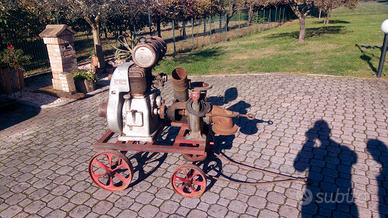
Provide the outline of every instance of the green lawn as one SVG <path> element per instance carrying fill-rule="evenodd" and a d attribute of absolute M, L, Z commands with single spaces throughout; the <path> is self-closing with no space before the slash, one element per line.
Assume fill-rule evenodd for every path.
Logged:
<path fill-rule="evenodd" d="M 378 63 L 380 52 L 379 46 L 381 46 L 383 39 L 383 34 L 380 29 L 381 22 L 388 17 L 388 3 L 367 2 L 361 4 L 354 10 L 342 8 L 335 10 L 330 24 L 326 26 L 316 18 L 309 18 L 307 22 L 307 35 L 305 44 L 297 44 L 298 28 L 298 21 L 287 23 L 278 28 L 247 36 L 227 42 L 223 42 L 182 55 L 174 59 L 170 58 L 161 62 L 157 69 L 166 72 L 171 72 L 176 66 L 181 66 L 187 69 L 190 74 L 218 74 L 264 72 L 290 72 L 370 77 L 374 76 Z M 383 75 L 388 77 L 388 62 Z"/>

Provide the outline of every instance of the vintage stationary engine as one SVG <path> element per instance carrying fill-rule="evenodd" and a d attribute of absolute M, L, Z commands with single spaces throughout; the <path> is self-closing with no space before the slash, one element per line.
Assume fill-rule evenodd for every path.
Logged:
<path fill-rule="evenodd" d="M 146 152 L 179 153 L 188 161 L 193 162 L 203 161 L 207 158 L 207 154 L 215 144 L 217 135 L 233 135 L 239 129 L 234 123 L 232 118 L 244 116 L 253 120 L 253 115 L 239 113 L 227 110 L 219 106 L 211 105 L 207 100 L 206 95 L 211 86 L 203 82 L 191 82 L 187 77 L 187 72 L 182 68 L 176 68 L 172 73 L 170 78 L 172 87 L 173 101 L 167 105 L 161 96 L 160 89 L 167 80 L 166 74 L 152 75 L 152 69 L 163 57 L 166 53 L 166 43 L 159 37 L 142 38 L 132 51 L 132 56 L 130 61 L 119 66 L 112 75 L 108 100 L 100 106 L 100 116 L 106 116 L 109 128 L 93 146 L 99 152 L 93 156 L 89 163 L 89 173 L 92 180 L 97 186 L 110 191 L 120 191 L 128 187 L 132 180 L 135 171 L 130 161 L 125 155 L 126 151 Z M 206 191 L 207 181 L 205 173 L 196 164 L 183 164 L 174 171 L 171 178 L 172 187 L 175 192 L 185 197 L 199 197 Z"/>
<path fill-rule="evenodd" d="M 162 100 L 160 92 L 157 88 L 159 84 L 163 84 L 167 78 L 163 75 L 159 75 L 156 77 L 152 75 L 152 67 L 158 63 L 164 56 L 166 52 L 166 44 L 161 38 L 155 37 L 145 39 L 144 37 L 137 46 L 133 49 L 132 56 L 132 60 L 119 66 L 114 72 L 112 76 L 107 105 L 106 115 L 109 129 L 120 134 L 119 141 L 142 141 L 151 142 L 155 134 L 160 127 L 160 111 Z"/>

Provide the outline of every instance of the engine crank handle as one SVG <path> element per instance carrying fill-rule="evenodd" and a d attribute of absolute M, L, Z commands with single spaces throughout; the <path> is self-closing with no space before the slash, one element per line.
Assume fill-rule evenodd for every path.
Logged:
<path fill-rule="evenodd" d="M 254 120 L 255 119 L 255 115 L 250 113 L 246 114 L 240 114 L 237 116 L 247 118 L 249 120 Z"/>

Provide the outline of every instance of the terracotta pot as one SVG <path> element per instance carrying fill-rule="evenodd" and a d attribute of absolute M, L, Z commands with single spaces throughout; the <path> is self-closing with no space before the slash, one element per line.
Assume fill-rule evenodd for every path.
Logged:
<path fill-rule="evenodd" d="M 94 81 L 82 79 L 76 79 L 74 80 L 77 91 L 83 93 L 87 93 L 91 92 L 95 90 L 95 85 Z"/>
<path fill-rule="evenodd" d="M 97 68 L 99 68 L 99 60 L 97 56 L 95 55 L 93 55 L 91 59 L 91 63 L 92 67 L 96 69 Z"/>
<path fill-rule="evenodd" d="M 24 70 L 20 69 L 6 68 L 0 68 L 0 91 L 1 93 L 10 94 L 15 92 L 20 91 L 24 88 Z"/>

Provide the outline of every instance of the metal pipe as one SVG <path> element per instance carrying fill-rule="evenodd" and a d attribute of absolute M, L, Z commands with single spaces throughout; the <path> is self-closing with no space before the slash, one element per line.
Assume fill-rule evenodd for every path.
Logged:
<path fill-rule="evenodd" d="M 378 68 L 377 76 L 379 79 L 382 75 L 383 68 L 386 56 L 386 54 L 388 46 L 388 34 L 384 34 L 384 40 L 383 45 L 381 50 L 381 54 Z"/>
<path fill-rule="evenodd" d="M 201 117 L 191 113 L 189 113 L 189 122 L 190 134 L 186 137 L 189 139 L 200 139 L 204 138 L 202 135 L 201 131 L 202 129 L 202 121 Z M 199 101 L 200 96 L 200 92 L 198 91 L 193 91 L 191 94 L 192 105 L 191 106 L 193 110 L 197 113 L 199 113 L 201 109 Z"/>

